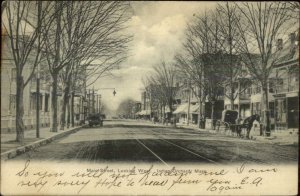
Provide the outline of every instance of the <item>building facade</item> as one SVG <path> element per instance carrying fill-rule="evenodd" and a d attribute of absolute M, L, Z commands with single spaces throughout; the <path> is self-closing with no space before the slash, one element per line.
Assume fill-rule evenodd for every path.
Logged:
<path fill-rule="evenodd" d="M 48 71 L 48 65 L 41 63 L 39 71 L 40 78 L 39 101 L 39 108 L 37 108 L 37 69 L 24 89 L 23 96 L 24 114 L 23 119 L 25 130 L 36 128 L 36 110 L 39 109 L 39 117 L 40 127 L 46 127 L 50 126 L 51 116 L 51 77 Z M 2 45 L 1 70 L 1 132 L 11 132 L 15 131 L 16 109 L 16 69 L 10 48 L 8 39 L 6 36 L 2 36 L 3 45 Z M 79 92 L 75 92 L 74 104 L 75 120 L 76 123 L 80 121 L 83 115 L 77 115 L 83 112 L 82 106 L 83 94 Z M 32 72 L 34 57 L 29 56 L 27 63 L 24 67 L 22 74 L 26 80 Z M 61 94 L 60 90 L 58 90 L 58 108 L 58 124 L 60 119 Z M 66 111 L 66 116 L 68 115 Z"/>
<path fill-rule="evenodd" d="M 6 36 L 2 36 L 3 47 L 1 60 L 1 131 L 15 131 L 16 102 L 16 69 L 10 48 L 8 44 L 8 39 Z M 40 110 L 40 126 L 45 127 L 50 125 L 50 84 L 45 74 L 40 74 L 41 75 L 40 84 L 40 91 L 39 108 L 37 108 L 36 96 L 36 73 L 35 73 L 24 89 L 23 103 L 24 105 L 24 116 L 23 118 L 25 129 L 31 129 L 35 127 L 36 123 L 36 109 Z M 29 56 L 27 64 L 23 71 L 24 80 L 28 78 L 32 70 L 33 57 Z M 47 67 L 41 63 L 41 73 L 43 73 L 43 70 Z"/>

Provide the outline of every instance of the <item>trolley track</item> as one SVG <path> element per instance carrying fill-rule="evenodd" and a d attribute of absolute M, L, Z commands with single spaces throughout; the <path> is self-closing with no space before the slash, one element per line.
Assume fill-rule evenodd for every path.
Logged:
<path fill-rule="evenodd" d="M 168 162 L 179 162 L 180 160 L 183 162 L 198 162 L 214 164 L 221 164 L 216 161 L 199 154 L 191 150 L 177 144 L 173 142 L 166 140 L 163 138 L 159 137 L 155 131 L 151 130 L 152 133 L 155 133 L 155 139 L 139 139 L 135 138 L 138 143 L 145 148 L 150 152 L 164 164 L 168 166 Z M 176 156 L 170 156 L 174 155 L 174 153 L 179 154 Z M 179 155 L 180 159 L 176 160 L 176 157 L 178 158 Z"/>

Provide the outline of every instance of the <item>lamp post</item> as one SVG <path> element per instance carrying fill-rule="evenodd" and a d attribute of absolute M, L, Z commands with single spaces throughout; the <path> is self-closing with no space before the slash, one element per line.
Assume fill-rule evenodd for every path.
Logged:
<path fill-rule="evenodd" d="M 39 109 L 40 105 L 39 107 L 40 99 L 40 68 L 38 63 L 37 70 L 36 85 L 36 102 L 37 100 L 36 107 L 36 137 L 38 138 L 40 137 L 39 122 L 40 121 L 39 116 Z"/>

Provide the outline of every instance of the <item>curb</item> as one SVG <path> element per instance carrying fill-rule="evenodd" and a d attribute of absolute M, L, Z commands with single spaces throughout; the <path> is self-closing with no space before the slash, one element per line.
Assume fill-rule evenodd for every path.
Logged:
<path fill-rule="evenodd" d="M 81 126 L 70 130 L 62 132 L 44 139 L 36 141 L 32 143 L 28 144 L 24 146 L 19 147 L 15 149 L 13 149 L 3 153 L 1 153 L 1 160 L 4 161 L 15 157 L 24 153 L 32 150 L 50 143 L 55 140 L 63 137 L 69 134 L 70 134 L 74 133 L 82 128 Z"/>
<path fill-rule="evenodd" d="M 285 145 L 299 145 L 299 142 L 291 141 L 273 141 L 275 140 L 279 137 L 275 136 L 267 137 L 257 136 L 252 136 L 252 138 L 248 140 L 251 141 L 256 141 L 264 143 L 268 143 L 271 144 L 284 146 Z M 213 134 L 218 134 L 218 131 L 209 129 L 202 129 L 193 127 L 179 126 L 176 128 L 191 129 L 192 129 L 196 131 L 203 132 L 207 132 Z M 224 136 L 227 136 L 225 133 Z"/>

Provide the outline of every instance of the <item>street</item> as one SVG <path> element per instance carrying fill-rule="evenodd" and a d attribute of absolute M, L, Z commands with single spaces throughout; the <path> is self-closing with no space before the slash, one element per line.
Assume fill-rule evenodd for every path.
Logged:
<path fill-rule="evenodd" d="M 224 164 L 239 163 L 243 162 L 263 164 L 276 163 L 296 163 L 298 159 L 298 146 L 292 145 L 287 145 L 283 146 L 265 143 L 259 141 L 242 139 L 236 137 L 183 128 L 173 128 L 147 122 L 118 120 L 114 121 L 104 121 L 104 126 L 100 127 L 84 128 L 76 132 L 42 147 L 16 157 L 12 160 L 25 160 L 23 159 L 61 161 L 104 162 L 136 162 L 141 163 L 145 162 L 166 164 L 165 165 L 176 163 L 195 163 Z"/>

